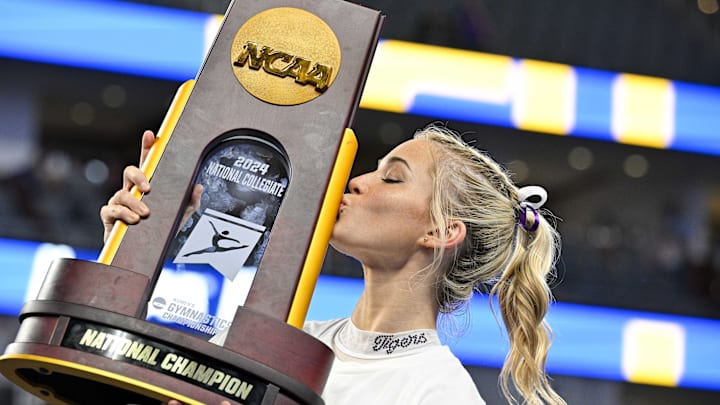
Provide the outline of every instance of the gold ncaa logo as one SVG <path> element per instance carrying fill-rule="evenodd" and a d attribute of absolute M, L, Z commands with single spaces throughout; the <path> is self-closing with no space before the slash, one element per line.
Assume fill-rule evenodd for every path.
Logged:
<path fill-rule="evenodd" d="M 266 102 L 279 105 L 295 105 L 307 102 L 319 96 L 332 85 L 341 63 L 341 52 L 339 43 L 331 28 L 321 19 L 313 14 L 297 8 L 283 7 L 265 10 L 253 16 L 242 25 L 236 34 L 231 47 L 231 61 L 234 74 L 244 88 L 255 97 Z"/>

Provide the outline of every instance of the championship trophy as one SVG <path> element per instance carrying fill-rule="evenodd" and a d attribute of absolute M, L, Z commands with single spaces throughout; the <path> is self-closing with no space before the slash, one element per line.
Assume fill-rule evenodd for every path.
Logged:
<path fill-rule="evenodd" d="M 245 405 L 322 404 L 321 395 L 334 358 L 330 348 L 301 330 L 358 145 L 350 129 L 384 20 L 380 12 L 341 0 L 239 0 L 232 2 L 196 79 L 180 86 L 142 170 L 151 178 L 152 192 L 141 197 L 153 213 L 137 227 L 117 222 L 97 262 L 61 258 L 52 263 L 37 298 L 23 305 L 17 337 L 0 358 L 0 371 L 12 382 L 52 404 L 162 404 L 173 398 L 187 404 L 218 404 L 223 400 Z M 204 187 L 198 210 L 188 209 L 190 196 L 197 183 Z M 207 340 L 220 332 L 225 338 L 221 346 Z"/>

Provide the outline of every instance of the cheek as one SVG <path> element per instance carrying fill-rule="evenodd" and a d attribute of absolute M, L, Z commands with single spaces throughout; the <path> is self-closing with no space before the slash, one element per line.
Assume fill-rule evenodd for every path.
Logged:
<path fill-rule="evenodd" d="M 421 228 L 423 233 L 430 223 L 429 203 L 427 199 L 419 198 L 412 198 L 404 196 L 395 201 L 386 211 L 391 212 L 393 216 L 392 223 L 396 226 L 400 226 L 408 228 Z"/>
<path fill-rule="evenodd" d="M 335 227 L 345 231 L 383 233 L 406 232 L 426 232 L 430 227 L 429 197 L 416 197 L 419 193 L 415 190 L 410 190 L 403 193 L 390 193 L 367 195 L 362 202 L 350 207 L 340 215 Z"/>
<path fill-rule="evenodd" d="M 430 230 L 430 226 L 428 204 L 422 201 L 405 197 L 387 198 L 382 201 L 375 200 L 367 205 L 352 207 L 342 214 L 334 227 L 330 243 L 334 248 L 344 254 L 360 259 L 365 249 L 369 249 L 373 252 L 386 251 L 391 251 L 399 254 L 409 247 L 414 245 L 416 240 Z"/>

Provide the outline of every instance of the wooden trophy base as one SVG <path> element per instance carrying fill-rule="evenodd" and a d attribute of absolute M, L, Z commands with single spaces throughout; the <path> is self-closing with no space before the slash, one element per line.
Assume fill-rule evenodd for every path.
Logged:
<path fill-rule="evenodd" d="M 133 317 L 136 308 L 130 302 L 141 288 L 143 276 L 113 266 L 71 259 L 60 259 L 52 266 L 37 300 L 26 303 L 20 315 L 21 323 L 17 337 L 0 359 L 0 371 L 12 382 L 52 404 L 161 404 L 173 399 L 189 404 L 218 404 L 223 400 L 246 405 L 323 404 L 321 394 L 333 360 L 332 351 L 320 341 L 292 326 L 247 308 L 239 308 L 224 347 L 216 345 L 185 333 Z M 98 294 L 78 294 L 92 287 Z"/>

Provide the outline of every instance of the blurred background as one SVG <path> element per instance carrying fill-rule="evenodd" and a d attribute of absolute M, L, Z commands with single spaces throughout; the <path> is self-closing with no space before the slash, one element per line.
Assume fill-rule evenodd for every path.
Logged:
<path fill-rule="evenodd" d="M 563 346 L 563 328 L 600 328 L 587 311 L 556 326 L 562 359 L 551 356 L 548 366 L 557 389 L 571 404 L 720 404 L 720 256 L 720 14 L 717 0 L 639 0 L 635 1 L 521 0 L 364 0 L 357 3 L 385 11 L 387 17 L 381 38 L 435 46 L 423 48 L 431 67 L 448 67 L 447 72 L 428 69 L 427 76 L 441 81 L 463 67 L 441 63 L 448 48 L 466 50 L 468 58 L 508 57 L 513 69 L 521 69 L 523 79 L 507 87 L 525 95 L 525 109 L 505 105 L 503 114 L 487 113 L 487 98 L 477 94 L 430 94 L 401 111 L 376 103 L 364 102 L 353 127 L 361 143 L 353 174 L 373 169 L 379 157 L 428 122 L 441 120 L 508 167 L 518 184 L 542 184 L 549 192 L 548 208 L 556 215 L 564 246 L 553 291 L 559 303 L 574 308 L 620 310 L 631 319 L 650 319 L 651 326 L 638 336 L 621 328 L 599 346 Z M 102 37 L 103 28 L 74 25 L 75 10 L 95 10 L 98 4 L 140 5 L 143 10 L 180 10 L 189 19 L 225 13 L 229 0 L 38 1 L 31 14 L 19 8 L 20 1 L 0 0 L 0 252 L 2 263 L 13 263 L 14 241 L 59 244 L 86 251 L 99 251 L 103 235 L 98 210 L 120 185 L 122 167 L 136 162 L 142 130 L 158 128 L 180 82 L 193 77 L 203 54 L 182 56 L 185 37 L 197 32 L 176 32 L 165 37 L 168 55 L 195 60 L 188 71 L 154 71 L 90 61 L 72 46 L 31 52 L 30 40 L 52 45 L 59 34 L 49 29 L 60 20 L 69 21 L 62 34 L 77 35 L 97 43 L 97 53 L 141 55 L 143 48 L 119 49 L 110 44 L 133 41 L 132 23 L 116 22 L 128 31 L 117 30 L 111 42 Z M 626 360 L 634 338 L 666 333 L 680 345 L 680 359 L 669 373 L 677 377 L 668 383 L 633 377 Z M 467 361 L 467 366 L 489 404 L 500 404 L 496 364 Z M 330 250 L 322 274 L 361 278 L 358 264 Z M 546 121 L 529 113 L 538 99 L 554 103 L 568 88 L 574 92 L 570 105 Z M 42 404 L 0 378 L 0 404 Z M 17 327 L 16 312 L 7 311 L 1 319 L 0 343 L 11 342 Z M 583 360 L 587 355 L 614 358 L 607 372 Z M 460 72 L 470 78 L 486 74 L 481 70 Z M 140 33 L 151 43 L 154 31 Z M 636 124 L 633 113 L 646 117 Z M 662 345 L 654 355 L 665 356 Z"/>

